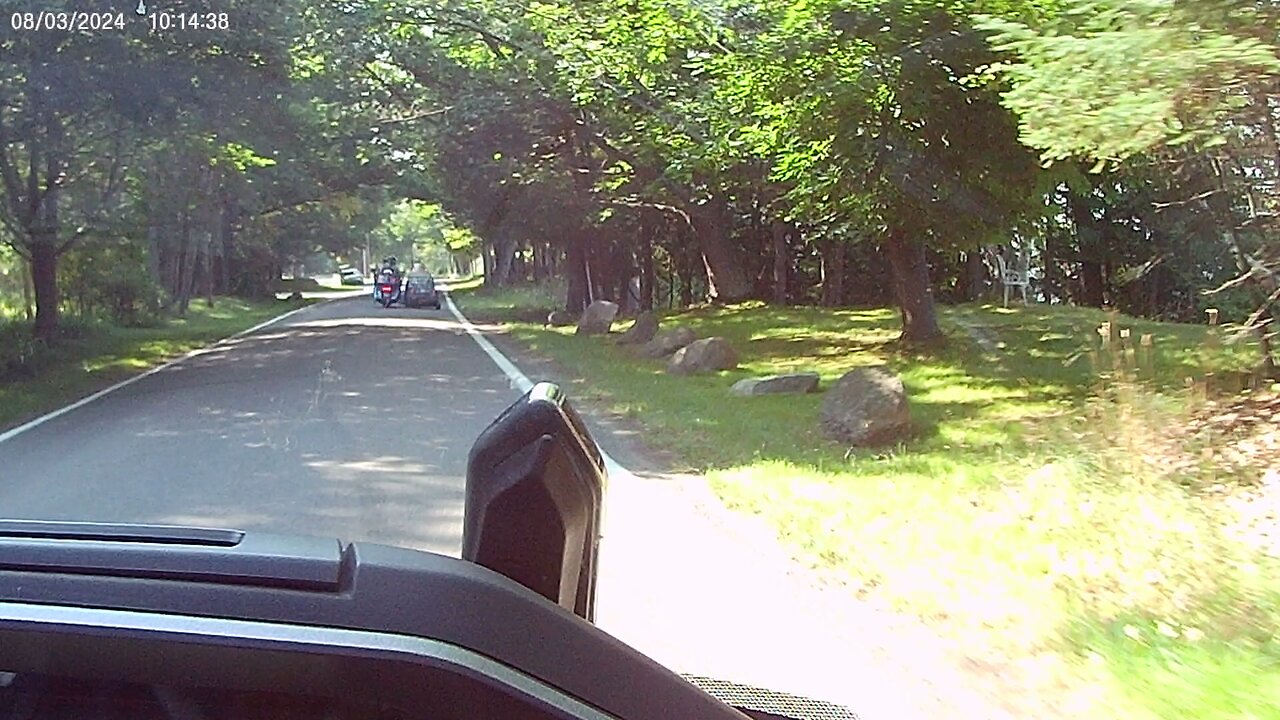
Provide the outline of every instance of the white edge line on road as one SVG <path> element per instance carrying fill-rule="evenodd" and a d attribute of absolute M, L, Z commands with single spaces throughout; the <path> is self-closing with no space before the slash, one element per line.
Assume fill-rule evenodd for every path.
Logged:
<path fill-rule="evenodd" d="M 445 299 L 450 311 L 465 331 L 507 376 L 521 393 L 525 393 L 533 386 L 533 382 L 510 360 L 499 351 L 462 313 L 453 301 L 451 295 L 446 293 Z M 611 478 L 616 474 L 625 476 L 632 474 L 603 450 L 597 441 L 597 446 Z"/>
<path fill-rule="evenodd" d="M 29 430 L 77 409 L 120 389 L 202 354 L 212 351 L 230 341 L 255 332 L 281 321 L 309 307 L 332 301 L 325 300 L 320 303 L 316 303 L 294 309 L 221 339 L 207 346 L 191 351 L 186 354 L 105 388 L 59 409 L 50 412 L 0 434 L 0 444 Z"/>

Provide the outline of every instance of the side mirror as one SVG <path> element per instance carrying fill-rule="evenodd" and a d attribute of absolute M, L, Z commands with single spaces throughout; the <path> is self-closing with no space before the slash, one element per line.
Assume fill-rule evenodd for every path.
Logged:
<path fill-rule="evenodd" d="M 505 575 L 587 620 L 594 621 L 597 562 L 603 492 L 607 477 L 602 456 L 582 421 L 558 386 L 544 382 L 535 385 L 482 432 L 470 451 L 467 473 L 462 558 Z"/>

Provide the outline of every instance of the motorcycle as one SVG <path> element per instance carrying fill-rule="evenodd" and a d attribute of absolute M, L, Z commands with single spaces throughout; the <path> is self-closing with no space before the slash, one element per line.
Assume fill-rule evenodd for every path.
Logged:
<path fill-rule="evenodd" d="M 375 284 L 374 293 L 374 300 L 385 308 L 387 308 L 401 300 L 401 284 L 399 278 L 395 275 L 388 272 L 383 272 L 379 277 Z"/>

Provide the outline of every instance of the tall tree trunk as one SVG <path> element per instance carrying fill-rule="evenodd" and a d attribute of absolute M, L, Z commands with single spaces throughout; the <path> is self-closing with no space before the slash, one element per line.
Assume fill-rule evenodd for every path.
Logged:
<path fill-rule="evenodd" d="M 706 271 L 708 295 L 715 301 L 730 302 L 744 299 L 750 296 L 751 284 L 743 268 L 742 254 L 734 245 L 731 235 L 732 219 L 727 201 L 722 196 L 717 196 L 691 215 Z"/>
<path fill-rule="evenodd" d="M 630 288 L 630 281 L 634 274 L 633 269 L 633 263 L 630 257 L 630 251 L 623 247 L 621 243 L 614 243 L 609 252 L 610 264 L 607 290 L 613 295 L 613 299 L 625 313 L 634 310 L 634 303 L 631 297 Z"/>
<path fill-rule="evenodd" d="M 565 311 L 573 316 L 583 312 L 589 301 L 588 281 L 586 265 L 585 240 L 579 232 L 575 232 L 570 238 L 566 254 L 566 263 L 565 270 L 567 285 Z"/>
<path fill-rule="evenodd" d="M 988 271 L 980 249 L 974 249 L 965 252 L 965 269 L 966 285 L 963 297 L 965 301 L 977 301 L 986 296 L 988 283 Z"/>
<path fill-rule="evenodd" d="M 34 223 L 28 229 L 30 233 L 30 262 L 36 309 L 34 331 L 35 337 L 50 340 L 56 336 L 59 324 L 60 304 L 57 270 L 59 251 L 60 213 L 60 190 L 53 180 L 62 176 L 63 166 L 59 151 L 63 137 L 61 121 L 55 115 L 48 115 L 45 122 L 49 151 L 44 156 L 46 176 L 49 185 L 39 200 L 35 200 L 36 174 L 39 163 L 37 153 L 30 156 L 32 200 L 38 203 L 33 216 Z M 38 107 L 43 103 L 35 102 Z"/>
<path fill-rule="evenodd" d="M 773 292 L 773 302 L 778 305 L 786 305 L 789 297 L 788 283 L 791 263 L 789 242 L 788 241 L 789 229 L 783 221 L 773 221 L 771 225 L 773 259 L 772 268 Z"/>
<path fill-rule="evenodd" d="M 57 280 L 57 253 L 56 238 L 46 236 L 33 238 L 29 247 L 30 257 L 30 270 L 35 299 L 35 313 L 34 333 L 36 337 L 50 341 L 57 335 L 60 301 Z"/>
<path fill-rule="evenodd" d="M 27 321 L 33 320 L 35 312 L 34 305 L 32 274 L 30 262 L 23 258 L 23 262 L 19 262 L 19 273 L 22 286 L 24 317 Z"/>
<path fill-rule="evenodd" d="M 1157 268 L 1148 275 L 1147 291 L 1145 301 L 1145 316 L 1149 318 L 1157 318 L 1161 313 L 1160 299 L 1162 296 L 1164 283 L 1163 281 L 1164 273 L 1161 268 Z"/>
<path fill-rule="evenodd" d="M 1080 297 L 1073 297 L 1075 304 L 1101 308 L 1105 300 L 1105 286 L 1101 263 L 1096 256 L 1101 246 L 1101 233 L 1093 216 L 1091 208 L 1086 200 L 1069 193 L 1066 198 L 1068 213 L 1074 226 L 1080 257 L 1079 261 Z"/>
<path fill-rule="evenodd" d="M 515 244 L 513 240 L 501 238 L 494 243 L 494 287 L 505 287 L 511 284 L 513 279 L 512 270 L 515 258 Z"/>
<path fill-rule="evenodd" d="M 147 265 L 148 275 L 156 286 L 164 288 L 164 279 L 161 271 L 163 254 L 161 244 L 161 229 L 154 217 L 149 217 L 147 224 Z"/>
<path fill-rule="evenodd" d="M 829 307 L 835 307 L 843 304 L 846 267 L 847 243 L 843 238 L 825 241 L 821 247 L 821 262 L 822 284 L 820 304 Z"/>
<path fill-rule="evenodd" d="M 183 248 L 183 236 L 187 224 L 185 211 L 179 210 L 170 228 L 176 228 L 176 232 L 170 230 L 170 235 L 162 239 L 162 262 L 163 286 L 168 298 L 165 308 L 172 308 L 178 306 L 180 299 L 180 291 L 181 263 Z"/>
<path fill-rule="evenodd" d="M 696 253 L 688 243 L 684 243 L 679 246 L 678 259 L 676 271 L 680 281 L 679 296 L 680 307 L 691 307 L 694 303 L 693 275 L 695 264 L 692 256 Z"/>
<path fill-rule="evenodd" d="M 640 309 L 644 311 L 654 311 L 655 293 L 655 286 L 654 247 L 653 243 L 654 237 L 661 227 L 661 223 L 655 223 L 652 228 L 643 228 L 641 233 L 642 241 L 638 259 L 640 267 Z"/>
<path fill-rule="evenodd" d="M 547 279 L 547 269 L 546 265 L 547 257 L 547 249 L 545 243 L 539 241 L 531 243 L 532 253 L 532 276 L 534 284 L 539 284 L 543 282 Z"/>
<path fill-rule="evenodd" d="M 194 220 L 188 211 L 184 213 L 181 235 L 181 246 L 180 261 L 176 266 L 176 279 L 175 286 L 177 290 L 176 299 L 179 316 L 185 317 L 190 301 L 193 288 L 193 277 L 198 253 L 197 242 L 193 239 L 194 231 L 192 224 Z"/>
<path fill-rule="evenodd" d="M 213 256 L 213 234 L 211 228 L 204 231 L 204 239 L 202 243 L 202 253 L 204 261 L 203 272 L 203 277 L 206 303 L 209 308 L 214 307 L 214 279 Z"/>
<path fill-rule="evenodd" d="M 1103 273 L 1102 264 L 1098 262 L 1089 260 L 1082 260 L 1080 263 L 1081 297 L 1076 300 L 1077 304 L 1092 307 L 1102 307 L 1105 303 L 1105 283 Z"/>
<path fill-rule="evenodd" d="M 941 340 L 944 336 L 939 326 L 932 294 L 924 244 L 909 238 L 899 231 L 891 231 L 883 246 L 890 263 L 895 294 L 902 316 L 902 341 L 910 343 L 923 343 Z"/>
<path fill-rule="evenodd" d="M 589 245 L 584 247 L 583 252 L 583 276 L 586 295 L 585 300 L 585 305 L 589 305 L 599 298 L 598 273 L 596 265 L 593 261 L 592 252 Z"/>
<path fill-rule="evenodd" d="M 231 294 L 231 268 L 237 220 L 235 206 L 230 191 L 224 186 L 222 190 L 220 247 L 221 269 L 219 280 L 220 292 L 224 294 Z"/>
<path fill-rule="evenodd" d="M 484 281 L 486 286 L 496 287 L 497 283 L 495 275 L 492 244 L 485 242 L 481 247 L 481 254 L 483 265 Z"/>
<path fill-rule="evenodd" d="M 512 258 L 508 275 L 508 284 L 523 284 L 528 278 L 528 274 L 527 265 L 524 254 L 524 246 L 520 243 L 514 243 L 511 252 Z"/>
<path fill-rule="evenodd" d="M 1051 228 L 1045 235 L 1045 244 L 1043 258 L 1044 264 L 1043 289 L 1046 303 L 1051 304 L 1063 294 L 1064 280 L 1058 261 L 1060 240 L 1057 228 Z"/>

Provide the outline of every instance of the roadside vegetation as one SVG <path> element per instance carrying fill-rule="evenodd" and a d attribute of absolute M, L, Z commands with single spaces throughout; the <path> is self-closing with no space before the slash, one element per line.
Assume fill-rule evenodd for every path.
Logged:
<path fill-rule="evenodd" d="M 845 583 L 852 594 L 883 601 L 928 621 L 1009 684 L 1031 713 L 1052 697 L 1086 704 L 1074 707 L 1095 717 L 1268 717 L 1279 713 L 1280 648 L 1271 637 L 1280 617 L 1280 569 L 1240 526 L 1231 501 L 1255 490 L 1275 453 L 1227 466 L 1214 459 L 1243 437 L 1230 432 L 1181 434 L 1212 409 L 1203 399 L 1205 373 L 1213 373 L 1221 390 L 1258 358 L 1252 342 L 1225 343 L 1222 328 L 1146 321 L 1086 308 L 969 304 L 941 309 L 941 321 L 951 340 L 943 349 L 924 353 L 899 346 L 892 311 L 737 304 L 666 314 L 663 326 L 690 326 L 700 337 L 725 336 L 742 354 L 739 369 L 694 377 L 670 376 L 661 361 L 638 359 L 626 347 L 527 320 L 554 306 L 556 290 L 528 288 L 456 295 L 472 320 L 502 321 L 516 340 L 564 368 L 575 395 L 633 419 L 695 471 L 704 471 L 726 505 L 766 517 L 798 558 Z M 825 385 L 859 365 L 885 365 L 902 377 L 911 401 L 915 436 L 897 447 L 850 452 L 820 437 L 817 420 L 821 395 L 742 398 L 727 393 L 735 379 L 774 373 L 816 370 Z M 1096 328 L 1108 320 L 1156 339 L 1150 368 L 1101 349 Z"/>
<path fill-rule="evenodd" d="M 10 427 L 79 399 L 105 387 L 174 358 L 227 337 L 301 305 L 307 301 L 249 300 L 225 297 L 216 299 L 211 307 L 201 300 L 191 305 L 185 318 L 171 318 L 131 327 L 103 321 L 71 320 L 62 322 L 55 344 L 33 336 L 30 324 L 0 320 L 0 428 Z"/>

